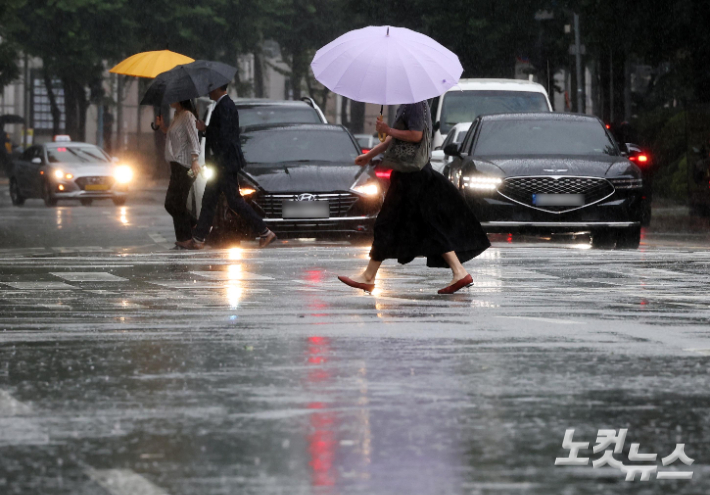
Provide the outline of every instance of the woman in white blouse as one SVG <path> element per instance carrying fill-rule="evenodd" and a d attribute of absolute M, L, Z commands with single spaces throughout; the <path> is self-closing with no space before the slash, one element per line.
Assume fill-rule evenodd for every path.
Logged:
<path fill-rule="evenodd" d="M 195 177 L 200 172 L 200 166 L 198 161 L 200 153 L 200 146 L 196 123 L 195 107 L 191 100 L 186 100 L 169 105 L 176 110 L 169 127 L 165 126 L 162 116 L 156 116 L 156 125 L 166 134 L 165 151 L 165 160 L 170 163 L 171 175 L 165 201 L 165 208 L 172 217 L 177 241 L 185 241 L 192 238 L 192 227 L 193 221 L 187 209 L 186 205 L 189 192 L 194 179 L 188 176 L 188 170 L 192 170 Z"/>

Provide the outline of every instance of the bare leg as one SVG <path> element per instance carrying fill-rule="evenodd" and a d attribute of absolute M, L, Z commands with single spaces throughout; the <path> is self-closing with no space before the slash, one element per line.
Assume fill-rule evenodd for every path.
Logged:
<path fill-rule="evenodd" d="M 452 281 L 450 285 L 462 279 L 468 275 L 467 271 L 460 262 L 455 252 L 451 251 L 443 254 L 442 256 L 443 258 L 451 268 L 453 277 Z"/>
<path fill-rule="evenodd" d="M 351 277 L 352 280 L 361 283 L 374 283 L 377 273 L 382 262 L 380 261 L 375 261 L 371 259 L 368 264 L 365 270 L 361 273 L 355 276 Z"/>

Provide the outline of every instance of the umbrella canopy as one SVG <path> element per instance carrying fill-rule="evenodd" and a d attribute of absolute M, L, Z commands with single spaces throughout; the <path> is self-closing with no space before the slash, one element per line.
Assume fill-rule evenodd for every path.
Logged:
<path fill-rule="evenodd" d="M 9 124 L 25 124 L 24 118 L 18 115 L 10 114 L 0 116 L 0 128 L 4 127 L 4 125 Z"/>
<path fill-rule="evenodd" d="M 320 49 L 315 55 L 311 65 L 315 78 L 331 91 L 356 101 L 386 105 L 414 103 L 438 96 L 457 84 L 463 70 L 458 58 L 455 54 L 427 36 L 405 28 L 382 26 L 371 26 L 346 33 Z"/>
<path fill-rule="evenodd" d="M 140 104 L 158 106 L 195 98 L 202 96 L 217 88 L 230 83 L 236 74 L 237 69 L 224 63 L 219 62 L 198 60 L 192 63 L 178 66 L 157 76 L 147 91 Z"/>
<path fill-rule="evenodd" d="M 173 68 L 178 65 L 191 63 L 195 59 L 167 50 L 149 51 L 136 54 L 124 60 L 112 68 L 109 72 L 124 75 L 148 78 L 154 78 L 158 75 Z"/>

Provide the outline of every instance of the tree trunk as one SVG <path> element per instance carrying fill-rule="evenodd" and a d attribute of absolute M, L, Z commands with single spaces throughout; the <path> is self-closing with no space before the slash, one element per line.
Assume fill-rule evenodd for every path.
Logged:
<path fill-rule="evenodd" d="M 61 117 L 61 112 L 57 104 L 53 88 L 52 80 L 46 65 L 43 62 L 43 77 L 45 86 L 50 104 L 50 108 L 52 116 L 52 134 L 56 135 L 60 133 Z"/>
<path fill-rule="evenodd" d="M 301 91 L 304 77 L 307 75 L 308 65 L 308 61 L 300 48 L 297 48 L 294 52 L 292 58 L 292 81 L 291 81 L 293 96 L 293 100 L 300 100 L 302 96 Z"/>
<path fill-rule="evenodd" d="M 362 102 L 351 101 L 350 108 L 350 116 L 351 124 L 350 128 L 351 132 L 356 133 L 364 133 L 364 129 L 365 115 L 366 104 Z"/>
<path fill-rule="evenodd" d="M 341 124 L 350 130 L 350 121 L 348 115 L 348 103 L 351 101 L 347 98 L 343 96 L 340 100 L 340 104 Z"/>
<path fill-rule="evenodd" d="M 264 80 L 263 71 L 263 56 L 260 45 L 253 51 L 254 63 L 254 96 L 257 98 L 264 98 L 265 96 Z"/>
<path fill-rule="evenodd" d="M 71 78 L 63 77 L 62 82 L 64 90 L 65 100 L 65 113 L 66 131 L 74 141 L 85 141 L 86 112 L 89 103 L 86 97 L 86 92 L 83 86 Z"/>

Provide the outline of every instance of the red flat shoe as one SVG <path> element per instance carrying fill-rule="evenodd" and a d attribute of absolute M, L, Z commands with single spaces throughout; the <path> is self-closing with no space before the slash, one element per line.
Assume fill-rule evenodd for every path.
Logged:
<path fill-rule="evenodd" d="M 467 276 L 463 278 L 451 285 L 438 291 L 438 294 L 452 294 L 463 288 L 468 287 L 473 285 L 473 281 L 472 277 L 469 273 Z"/>
<path fill-rule="evenodd" d="M 372 293 L 375 288 L 375 284 L 361 283 L 354 281 L 347 277 L 342 276 L 338 276 L 338 279 L 345 284 L 349 286 L 354 288 L 363 290 L 367 292 Z"/>

